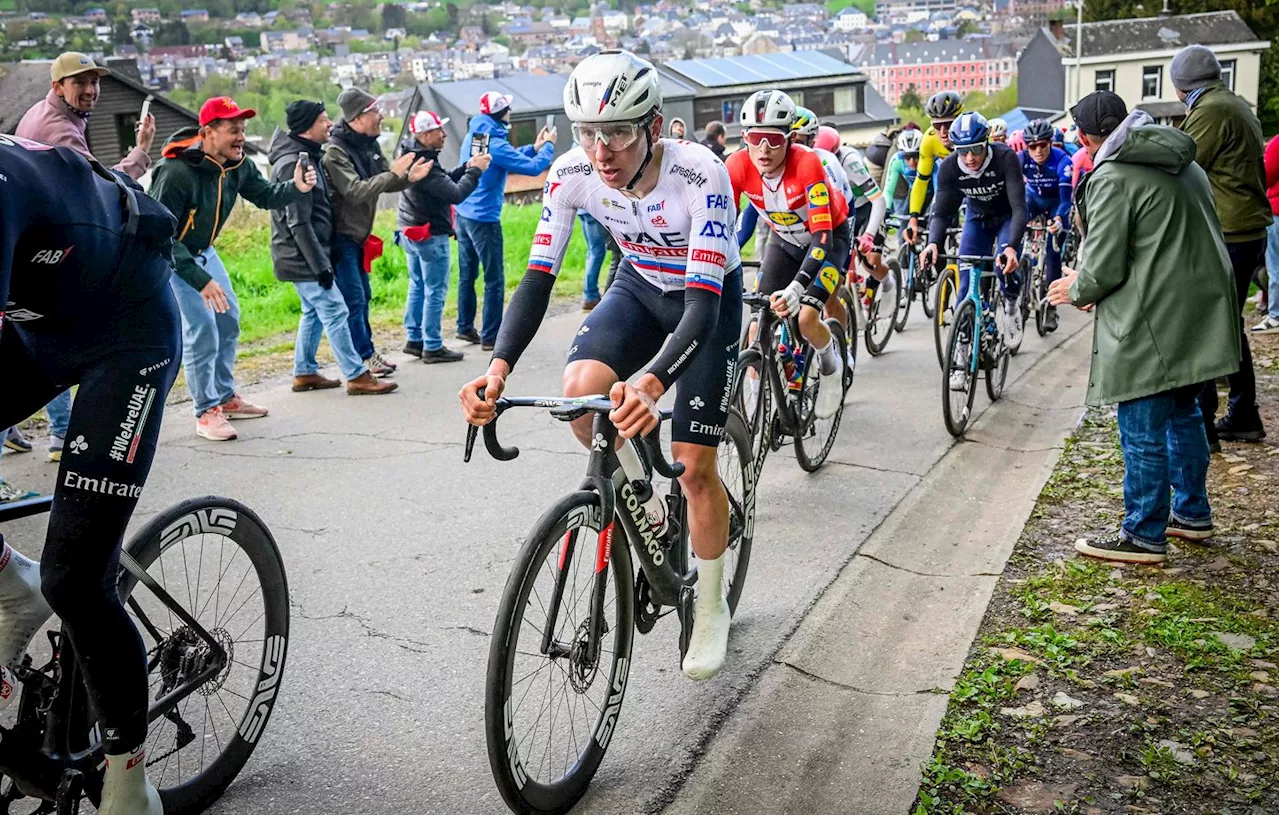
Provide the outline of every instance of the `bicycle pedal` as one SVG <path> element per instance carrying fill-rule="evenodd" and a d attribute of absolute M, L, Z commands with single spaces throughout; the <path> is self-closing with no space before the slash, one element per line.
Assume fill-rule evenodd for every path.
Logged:
<path fill-rule="evenodd" d="M 60 780 L 54 803 L 56 815 L 78 815 L 83 794 L 83 786 L 84 778 L 82 773 L 76 770 L 69 769 L 64 772 Z"/>

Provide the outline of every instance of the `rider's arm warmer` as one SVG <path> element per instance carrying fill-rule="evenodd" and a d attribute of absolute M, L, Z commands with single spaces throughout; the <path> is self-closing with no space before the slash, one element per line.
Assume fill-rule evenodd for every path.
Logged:
<path fill-rule="evenodd" d="M 544 317 L 550 301 L 555 276 L 539 270 L 528 269 L 513 295 L 502 322 L 492 358 L 505 360 L 513 370 L 524 351 L 533 339 Z"/>
<path fill-rule="evenodd" d="M 685 291 L 683 314 L 665 347 L 649 368 L 649 372 L 656 376 L 666 391 L 689 366 L 708 343 L 716 330 L 720 307 L 720 293 L 703 288 L 686 286 Z"/>
<path fill-rule="evenodd" d="M 1020 251 L 1028 219 L 1025 189 L 1021 166 L 1016 153 L 1010 150 L 1003 153 L 1002 158 L 1006 193 L 1011 209 L 1010 237 L 1008 245 Z M 1001 246 L 1001 251 L 1006 247 Z"/>
<path fill-rule="evenodd" d="M 939 169 L 936 187 L 936 195 L 929 224 L 929 243 L 937 245 L 940 249 L 943 245 L 947 229 L 959 208 L 962 198 L 958 181 L 958 163 L 945 161 Z M 1023 211 L 1023 222 L 1025 227 L 1025 201 L 1022 205 Z"/>
<path fill-rule="evenodd" d="M 825 264 L 829 262 L 827 255 L 831 251 L 833 239 L 833 231 L 829 229 L 812 230 L 809 248 L 794 279 L 798 284 L 807 289 Z"/>

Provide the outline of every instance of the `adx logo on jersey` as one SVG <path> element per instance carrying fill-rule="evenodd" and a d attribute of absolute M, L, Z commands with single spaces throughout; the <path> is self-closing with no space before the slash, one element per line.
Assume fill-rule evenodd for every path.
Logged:
<path fill-rule="evenodd" d="M 36 264 L 50 266 L 60 265 L 71 253 L 75 246 L 69 246 L 62 249 L 46 249 L 38 251 L 32 258 L 30 262 Z"/>
<path fill-rule="evenodd" d="M 156 389 L 149 385 L 137 385 L 128 399 L 125 418 L 119 425 L 119 431 L 113 440 L 108 455 L 112 460 L 133 464 L 143 429 L 156 396 Z"/>
<path fill-rule="evenodd" d="M 728 232 L 726 223 L 707 220 L 698 234 L 703 237 L 709 237 L 715 239 L 728 239 Z"/>

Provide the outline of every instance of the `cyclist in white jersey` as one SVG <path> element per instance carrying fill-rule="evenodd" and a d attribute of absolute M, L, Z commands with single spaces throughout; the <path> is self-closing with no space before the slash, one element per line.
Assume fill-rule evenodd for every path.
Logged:
<path fill-rule="evenodd" d="M 686 469 L 679 481 L 688 500 L 690 538 L 699 562 L 694 629 L 682 668 L 691 679 L 707 679 L 720 671 L 726 655 L 730 616 L 723 590 L 724 553 L 728 542 L 728 499 L 718 473 L 716 455 L 727 418 L 742 317 L 741 263 L 732 226 L 735 209 L 726 167 L 703 145 L 660 137 L 663 126 L 661 85 L 653 65 L 626 51 L 604 51 L 578 64 L 565 87 L 565 108 L 579 145 L 554 161 L 544 188 L 542 216 L 532 246 L 528 268 L 504 318 L 488 373 L 465 385 L 459 396 L 468 422 L 481 426 L 491 420 L 505 381 L 542 322 L 578 210 L 586 210 L 611 232 L 624 256 L 614 281 L 575 336 L 563 378 L 564 395 L 572 397 L 608 392 L 616 408 L 609 416 L 624 439 L 648 433 L 659 424 L 658 399 L 679 380 L 672 427 L 672 454 Z M 591 442 L 590 417 L 574 423 L 574 431 L 585 446 Z M 632 385 L 626 381 L 647 365 L 647 370 Z"/>

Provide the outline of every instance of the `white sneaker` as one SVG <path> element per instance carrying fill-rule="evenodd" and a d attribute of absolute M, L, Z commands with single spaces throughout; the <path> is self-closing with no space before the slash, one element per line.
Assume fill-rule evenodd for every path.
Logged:
<path fill-rule="evenodd" d="M 838 369 L 833 373 L 829 375 L 819 373 L 819 387 L 814 408 L 815 415 L 822 419 L 828 419 L 834 416 L 841 408 L 844 396 L 843 377 L 845 361 L 841 360 Z"/>
<path fill-rule="evenodd" d="M 1280 330 L 1280 322 L 1268 315 L 1260 322 L 1251 328 L 1251 333 L 1256 334 L 1273 334 Z"/>
<path fill-rule="evenodd" d="M 0 666 L 12 668 L 19 665 L 30 641 L 53 613 L 41 593 L 39 562 L 25 557 L 7 544 L 2 544 L 0 555 Z"/>
<path fill-rule="evenodd" d="M 163 815 L 163 806 L 158 792 L 146 776 L 145 745 L 131 753 L 116 755 L 106 755 L 106 766 L 103 779 L 102 803 L 98 811 L 99 815 Z"/>
<path fill-rule="evenodd" d="M 705 680 L 714 676 L 722 669 L 727 653 L 727 643 L 731 621 L 731 613 L 722 591 L 724 560 L 722 556 L 712 560 L 700 560 L 698 566 L 698 593 L 695 603 L 695 618 L 689 646 L 682 664 L 682 669 L 686 676 L 694 680 Z"/>

